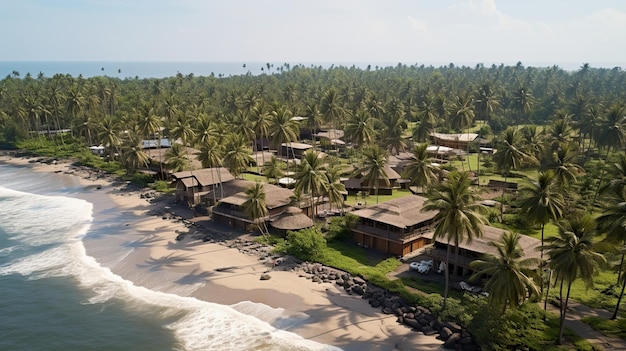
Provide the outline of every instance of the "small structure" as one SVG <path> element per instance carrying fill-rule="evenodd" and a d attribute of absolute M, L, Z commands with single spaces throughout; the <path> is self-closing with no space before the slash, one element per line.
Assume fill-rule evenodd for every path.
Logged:
<path fill-rule="evenodd" d="M 415 195 L 410 195 L 381 203 L 377 205 L 357 210 L 350 213 L 360 218 L 358 224 L 352 229 L 353 239 L 360 245 L 373 248 L 379 251 L 396 255 L 406 255 L 427 245 L 432 237 L 425 236 L 425 234 L 433 231 L 433 220 L 437 211 L 421 211 L 426 198 Z"/>
<path fill-rule="evenodd" d="M 314 225 L 314 221 L 303 212 L 299 207 L 289 206 L 280 214 L 270 222 L 270 225 L 280 231 L 284 234 L 288 231 L 293 231 L 311 227 Z"/>
<path fill-rule="evenodd" d="M 237 180 L 237 188 L 243 187 L 243 190 L 227 197 L 223 197 L 213 209 L 213 219 L 218 222 L 236 228 L 246 230 L 248 226 L 255 224 L 255 219 L 248 217 L 241 206 L 247 201 L 248 197 L 245 193 L 247 189 L 255 184 L 255 182 L 243 180 Z M 262 184 L 266 197 L 266 204 L 269 215 L 262 220 L 269 221 L 279 215 L 290 206 L 292 199 L 293 191 L 274 185 L 264 183 Z"/>
<path fill-rule="evenodd" d="M 173 182 L 176 189 L 176 199 L 189 205 L 194 206 L 201 203 L 205 195 L 214 190 L 222 184 L 231 181 L 235 179 L 227 169 L 223 168 L 207 168 L 190 171 L 183 171 L 172 174 Z"/>
<path fill-rule="evenodd" d="M 451 275 L 462 276 L 467 276 L 473 273 L 469 264 L 475 260 L 482 259 L 483 254 L 489 254 L 498 255 L 497 249 L 489 244 L 491 242 L 499 242 L 506 230 L 486 225 L 482 227 L 483 234 L 481 238 L 476 238 L 469 243 L 465 241 L 460 242 L 458 257 L 453 246 L 450 250 L 449 268 Z M 433 241 L 432 239 L 433 233 L 431 232 L 424 235 L 434 247 L 428 254 L 435 262 L 435 266 L 439 266 L 441 262 L 445 262 L 447 253 L 448 241 L 444 238 L 439 238 Z M 526 235 L 521 235 L 519 244 L 524 252 L 525 258 L 540 258 L 540 251 L 541 241 Z"/>
<path fill-rule="evenodd" d="M 474 142 L 478 138 L 478 134 L 474 133 L 461 133 L 453 134 L 435 133 L 431 133 L 430 136 L 433 143 L 437 145 L 449 147 L 455 149 L 466 149 L 470 143 Z"/>
<path fill-rule="evenodd" d="M 389 180 L 389 185 L 381 178 L 378 179 L 378 183 L 376 187 L 370 186 L 364 178 L 363 179 L 364 174 L 349 178 L 343 182 L 344 185 L 348 194 L 353 195 L 363 191 L 367 192 L 371 195 L 375 195 L 375 187 L 379 195 L 391 195 L 393 188 L 398 187 L 397 181 L 402 177 L 389 165 L 385 165 L 384 170 L 386 173 Z"/>
<path fill-rule="evenodd" d="M 300 143 L 295 142 L 293 143 L 282 143 L 280 146 L 279 155 L 284 158 L 291 159 L 295 158 L 297 159 L 301 159 L 305 151 L 306 151 L 314 147 L 310 144 Z"/>

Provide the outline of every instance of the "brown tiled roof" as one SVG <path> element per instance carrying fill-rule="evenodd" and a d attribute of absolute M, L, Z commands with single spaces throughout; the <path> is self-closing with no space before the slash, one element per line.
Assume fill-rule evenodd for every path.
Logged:
<path fill-rule="evenodd" d="M 198 185 L 203 186 L 207 186 L 219 184 L 221 179 L 222 183 L 228 182 L 235 179 L 229 171 L 225 168 L 221 167 L 222 168 L 205 168 L 192 171 L 183 171 L 172 174 L 173 179 L 182 181 L 186 187 L 190 187 Z"/>
<path fill-rule="evenodd" d="M 474 252 L 483 254 L 487 253 L 497 255 L 497 249 L 489 244 L 489 242 L 499 242 L 502 236 L 506 231 L 502 229 L 486 225 L 482 227 L 483 235 L 481 238 L 475 238 L 468 244 L 465 240 L 459 244 L 459 248 Z M 526 235 L 520 235 L 519 245 L 523 249 L 526 258 L 540 258 L 540 253 L 539 248 L 541 244 L 540 240 L 531 237 Z M 443 244 L 447 244 L 448 243 L 446 238 L 438 238 L 436 241 Z M 424 237 L 432 239 L 433 233 L 424 234 Z"/>
<path fill-rule="evenodd" d="M 293 194 L 292 190 L 270 184 L 264 183 L 262 185 L 266 194 L 266 204 L 268 209 L 271 209 L 287 205 L 291 202 L 291 197 Z M 223 198 L 218 202 L 241 206 L 248 198 L 245 191 L 256 183 L 252 181 L 237 180 L 237 187 L 245 186 L 244 190 L 241 191 L 229 196 Z"/>
<path fill-rule="evenodd" d="M 422 211 L 425 198 L 417 195 L 411 195 L 394 199 L 369 207 L 351 212 L 353 214 L 360 217 L 402 228 L 406 228 L 433 218 L 438 213 L 435 211 Z"/>
<path fill-rule="evenodd" d="M 164 165 L 168 160 L 167 152 L 172 149 L 168 148 L 159 148 L 155 149 L 148 149 L 144 150 L 148 155 L 153 162 L 162 162 Z M 195 156 L 199 151 L 196 149 L 188 147 L 185 147 L 187 154 L 193 168 L 196 169 L 201 169 L 202 165 L 200 161 Z"/>

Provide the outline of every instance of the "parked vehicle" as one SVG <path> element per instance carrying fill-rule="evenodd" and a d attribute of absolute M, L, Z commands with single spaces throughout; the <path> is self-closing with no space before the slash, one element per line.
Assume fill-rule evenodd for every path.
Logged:
<path fill-rule="evenodd" d="M 431 271 L 433 267 L 433 260 L 424 260 L 417 262 L 413 262 L 409 265 L 411 270 L 415 270 L 419 273 L 425 274 Z"/>

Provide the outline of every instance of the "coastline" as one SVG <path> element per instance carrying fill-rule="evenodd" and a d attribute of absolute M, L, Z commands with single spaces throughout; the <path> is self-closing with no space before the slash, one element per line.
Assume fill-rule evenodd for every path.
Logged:
<path fill-rule="evenodd" d="M 88 254 L 116 274 L 140 286 L 155 290 L 193 297 L 206 301 L 230 306 L 244 313 L 253 315 L 310 340 L 348 350 L 441 350 L 443 342 L 433 336 L 426 336 L 398 323 L 394 315 L 385 314 L 369 305 L 367 301 L 359 296 L 350 295 L 332 283 L 317 283 L 303 277 L 303 273 L 286 264 L 274 266 L 267 254 L 253 244 L 247 244 L 245 236 L 239 241 L 230 233 L 213 231 L 215 240 L 204 241 L 203 236 L 213 237 L 201 222 L 207 218 L 190 218 L 183 208 L 173 208 L 165 201 L 155 201 L 151 192 L 140 189 L 123 190 L 125 184 L 116 183 L 110 178 L 93 171 L 71 167 L 68 163 L 48 164 L 30 163 L 28 159 L 0 156 L 0 161 L 8 164 L 28 166 L 35 172 L 57 173 L 61 176 L 75 177 L 85 190 L 75 196 L 94 203 L 94 218 L 101 221 L 109 218 L 123 221 L 110 228 L 116 232 L 84 241 Z M 181 241 L 175 239 L 180 233 L 187 233 Z M 260 280 L 262 274 L 268 274 L 272 279 Z M 123 254 L 118 253 L 120 245 L 127 249 Z M 253 246 L 246 250 L 235 248 L 240 247 Z"/>

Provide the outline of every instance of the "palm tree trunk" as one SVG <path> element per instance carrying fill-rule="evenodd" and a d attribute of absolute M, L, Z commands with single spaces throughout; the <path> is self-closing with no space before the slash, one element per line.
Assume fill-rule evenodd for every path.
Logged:
<path fill-rule="evenodd" d="M 560 319 L 560 325 L 558 337 L 556 342 L 558 346 L 562 344 L 562 337 L 564 329 L 565 323 L 565 319 L 567 310 L 568 302 L 571 290 L 572 281 L 568 282 L 567 294 L 565 300 L 565 302 L 561 309 L 562 309 L 562 311 Z"/>
<path fill-rule="evenodd" d="M 606 171 L 607 164 L 610 151 L 610 147 L 607 147 L 607 152 L 605 158 L 605 163 L 601 173 L 596 191 L 594 195 L 593 201 L 591 202 L 590 206 L 594 206 L 596 202 L 596 200 L 599 194 Z"/>
<path fill-rule="evenodd" d="M 621 301 L 625 291 L 626 287 L 626 279 L 623 279 L 622 287 L 621 292 L 618 298 L 614 312 L 611 318 L 611 320 L 613 320 L 617 319 L 618 314 Z"/>
<path fill-rule="evenodd" d="M 500 208 L 501 215 L 500 218 L 502 223 L 504 223 L 503 214 L 504 216 L 504 196 L 506 188 L 506 183 L 508 179 L 508 170 L 504 179 L 504 183 L 502 188 L 502 192 Z"/>
<path fill-rule="evenodd" d="M 619 283 L 623 270 L 623 266 L 625 258 L 626 252 L 625 250 L 621 258 L 620 265 L 619 265 L 617 277 L 616 284 L 620 284 Z"/>
<path fill-rule="evenodd" d="M 544 302 L 544 316 L 543 318 L 545 322 L 547 318 L 546 314 L 547 312 L 547 304 L 549 296 L 549 292 L 551 283 L 552 270 L 550 270 L 545 297 Z M 543 285 L 543 279 L 542 281 L 542 287 Z"/>

